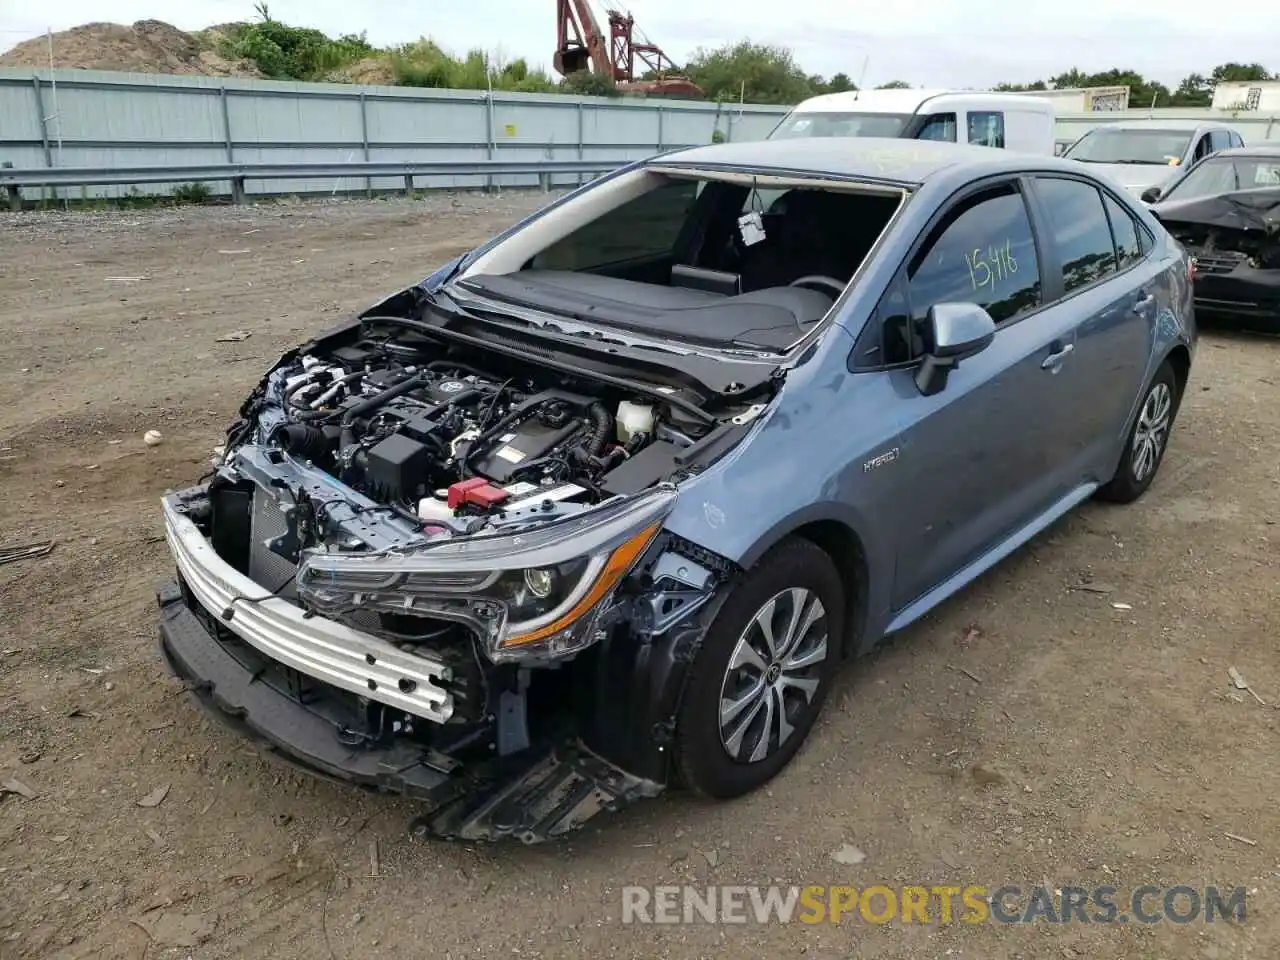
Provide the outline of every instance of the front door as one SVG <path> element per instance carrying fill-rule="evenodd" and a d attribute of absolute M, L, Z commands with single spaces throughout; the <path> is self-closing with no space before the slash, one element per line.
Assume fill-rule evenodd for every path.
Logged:
<path fill-rule="evenodd" d="M 1049 507 L 1072 487 L 1071 464 L 1078 440 L 1070 409 L 1075 380 L 1070 372 L 1076 345 L 1076 319 L 1067 311 L 1045 307 L 1040 255 L 1032 232 L 1025 199 L 1016 181 L 987 187 L 958 201 L 938 224 L 908 266 L 906 306 L 915 335 L 927 329 L 927 309 L 935 303 L 965 301 L 981 304 L 998 324 L 994 342 L 984 351 L 960 363 L 941 392 L 927 398 L 914 389 L 912 368 L 894 371 L 905 421 L 898 470 L 903 482 L 894 595 L 895 610 L 905 607 Z M 929 349 L 925 342 L 916 344 L 916 353 Z"/>

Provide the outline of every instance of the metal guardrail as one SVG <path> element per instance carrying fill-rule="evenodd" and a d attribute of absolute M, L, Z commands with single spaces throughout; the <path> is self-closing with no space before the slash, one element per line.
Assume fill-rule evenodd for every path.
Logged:
<path fill-rule="evenodd" d="M 485 160 L 468 162 L 442 161 L 380 162 L 372 161 L 305 163 L 243 163 L 188 165 L 154 165 L 104 168 L 80 167 L 19 169 L 0 166 L 0 186 L 7 190 L 11 208 L 21 207 L 21 188 L 28 187 L 87 186 L 160 183 L 230 182 L 233 203 L 245 202 L 245 180 L 355 178 L 369 180 L 373 178 L 403 177 L 405 193 L 413 192 L 415 177 L 537 175 L 545 189 L 554 175 L 599 174 L 617 169 L 630 161 L 606 160 L 575 160 L 507 161 Z"/>

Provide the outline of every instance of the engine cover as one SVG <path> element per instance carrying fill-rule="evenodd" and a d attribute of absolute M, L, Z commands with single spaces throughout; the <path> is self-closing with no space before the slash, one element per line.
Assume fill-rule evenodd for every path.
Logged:
<path fill-rule="evenodd" d="M 552 428 L 536 419 L 529 419 L 512 431 L 499 437 L 491 450 L 474 461 L 477 472 L 499 484 L 506 484 L 517 469 L 533 461 L 548 455 L 582 429 L 582 421 L 572 420 L 566 425 Z"/>

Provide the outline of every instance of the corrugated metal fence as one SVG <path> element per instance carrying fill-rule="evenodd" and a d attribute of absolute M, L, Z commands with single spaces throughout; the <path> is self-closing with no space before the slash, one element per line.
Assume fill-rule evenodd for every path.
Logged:
<path fill-rule="evenodd" d="M 728 140 L 763 138 L 786 110 L 780 107 L 663 100 L 615 99 L 427 89 L 75 71 L 0 70 L 0 160 L 16 167 L 133 167 L 150 164 L 287 163 L 370 161 L 590 160 L 622 163 L 676 147 L 711 143 L 716 132 Z M 262 194 L 322 193 L 402 188 L 402 179 L 347 180 L 255 181 L 249 189 Z M 486 185 L 479 177 L 421 178 L 421 187 L 475 188 Z M 119 187 L 73 188 L 72 196 L 114 196 L 126 190 Z M 502 176 L 497 185 L 537 186 L 537 176 Z M 559 176 L 556 183 L 576 183 L 577 176 Z"/>
<path fill-rule="evenodd" d="M 460 162 L 491 160 L 529 163 L 547 160 L 622 163 L 676 147 L 711 143 L 716 134 L 729 140 L 762 139 L 786 111 L 786 107 L 663 100 L 639 100 L 270 81 L 59 70 L 0 70 L 0 162 L 16 167 L 124 167 L 237 163 Z M 1250 143 L 1280 136 L 1280 127 L 1270 115 L 1182 110 L 1058 114 L 1057 137 L 1071 141 L 1097 124 L 1138 117 L 1226 120 Z M 343 178 L 250 181 L 248 191 L 260 194 L 324 193 L 403 189 L 403 178 Z M 414 182 L 420 187 L 538 186 L 538 175 L 501 175 L 492 177 L 424 176 Z M 128 191 L 128 187 L 59 187 L 62 196 L 114 196 Z M 578 182 L 578 174 L 556 174 L 554 186 Z M 165 191 L 175 185 L 152 184 L 147 191 Z M 40 195 L 38 190 L 27 189 L 28 200 Z"/>

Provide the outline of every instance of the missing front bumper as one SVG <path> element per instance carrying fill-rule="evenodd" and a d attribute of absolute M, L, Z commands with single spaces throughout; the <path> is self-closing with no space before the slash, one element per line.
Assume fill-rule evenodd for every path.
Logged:
<path fill-rule="evenodd" d="M 313 616 L 286 599 L 266 596 L 267 590 L 223 560 L 186 513 L 187 501 L 181 493 L 163 498 L 166 538 L 179 573 L 197 603 L 214 616 L 230 611 L 227 627 L 262 654 L 319 681 L 439 724 L 449 721 L 455 706 L 448 688 L 452 675 L 448 665 L 424 656 L 403 652 L 392 644 L 322 617 Z"/>
<path fill-rule="evenodd" d="M 430 750 L 405 743 L 351 745 L 340 740 L 341 729 L 322 711 L 270 685 L 215 635 L 192 609 L 178 583 L 168 583 L 159 590 L 161 649 L 166 663 L 213 716 L 262 745 L 272 755 L 312 775 L 380 792 L 406 796 L 426 803 L 429 811 L 412 823 L 414 835 L 490 841 L 512 836 L 531 844 L 572 832 L 602 810 L 617 810 L 642 797 L 657 795 L 661 785 L 633 776 L 592 753 L 574 739 L 479 764 L 465 765 Z M 253 653 L 247 648 L 238 651 L 242 657 Z"/>

